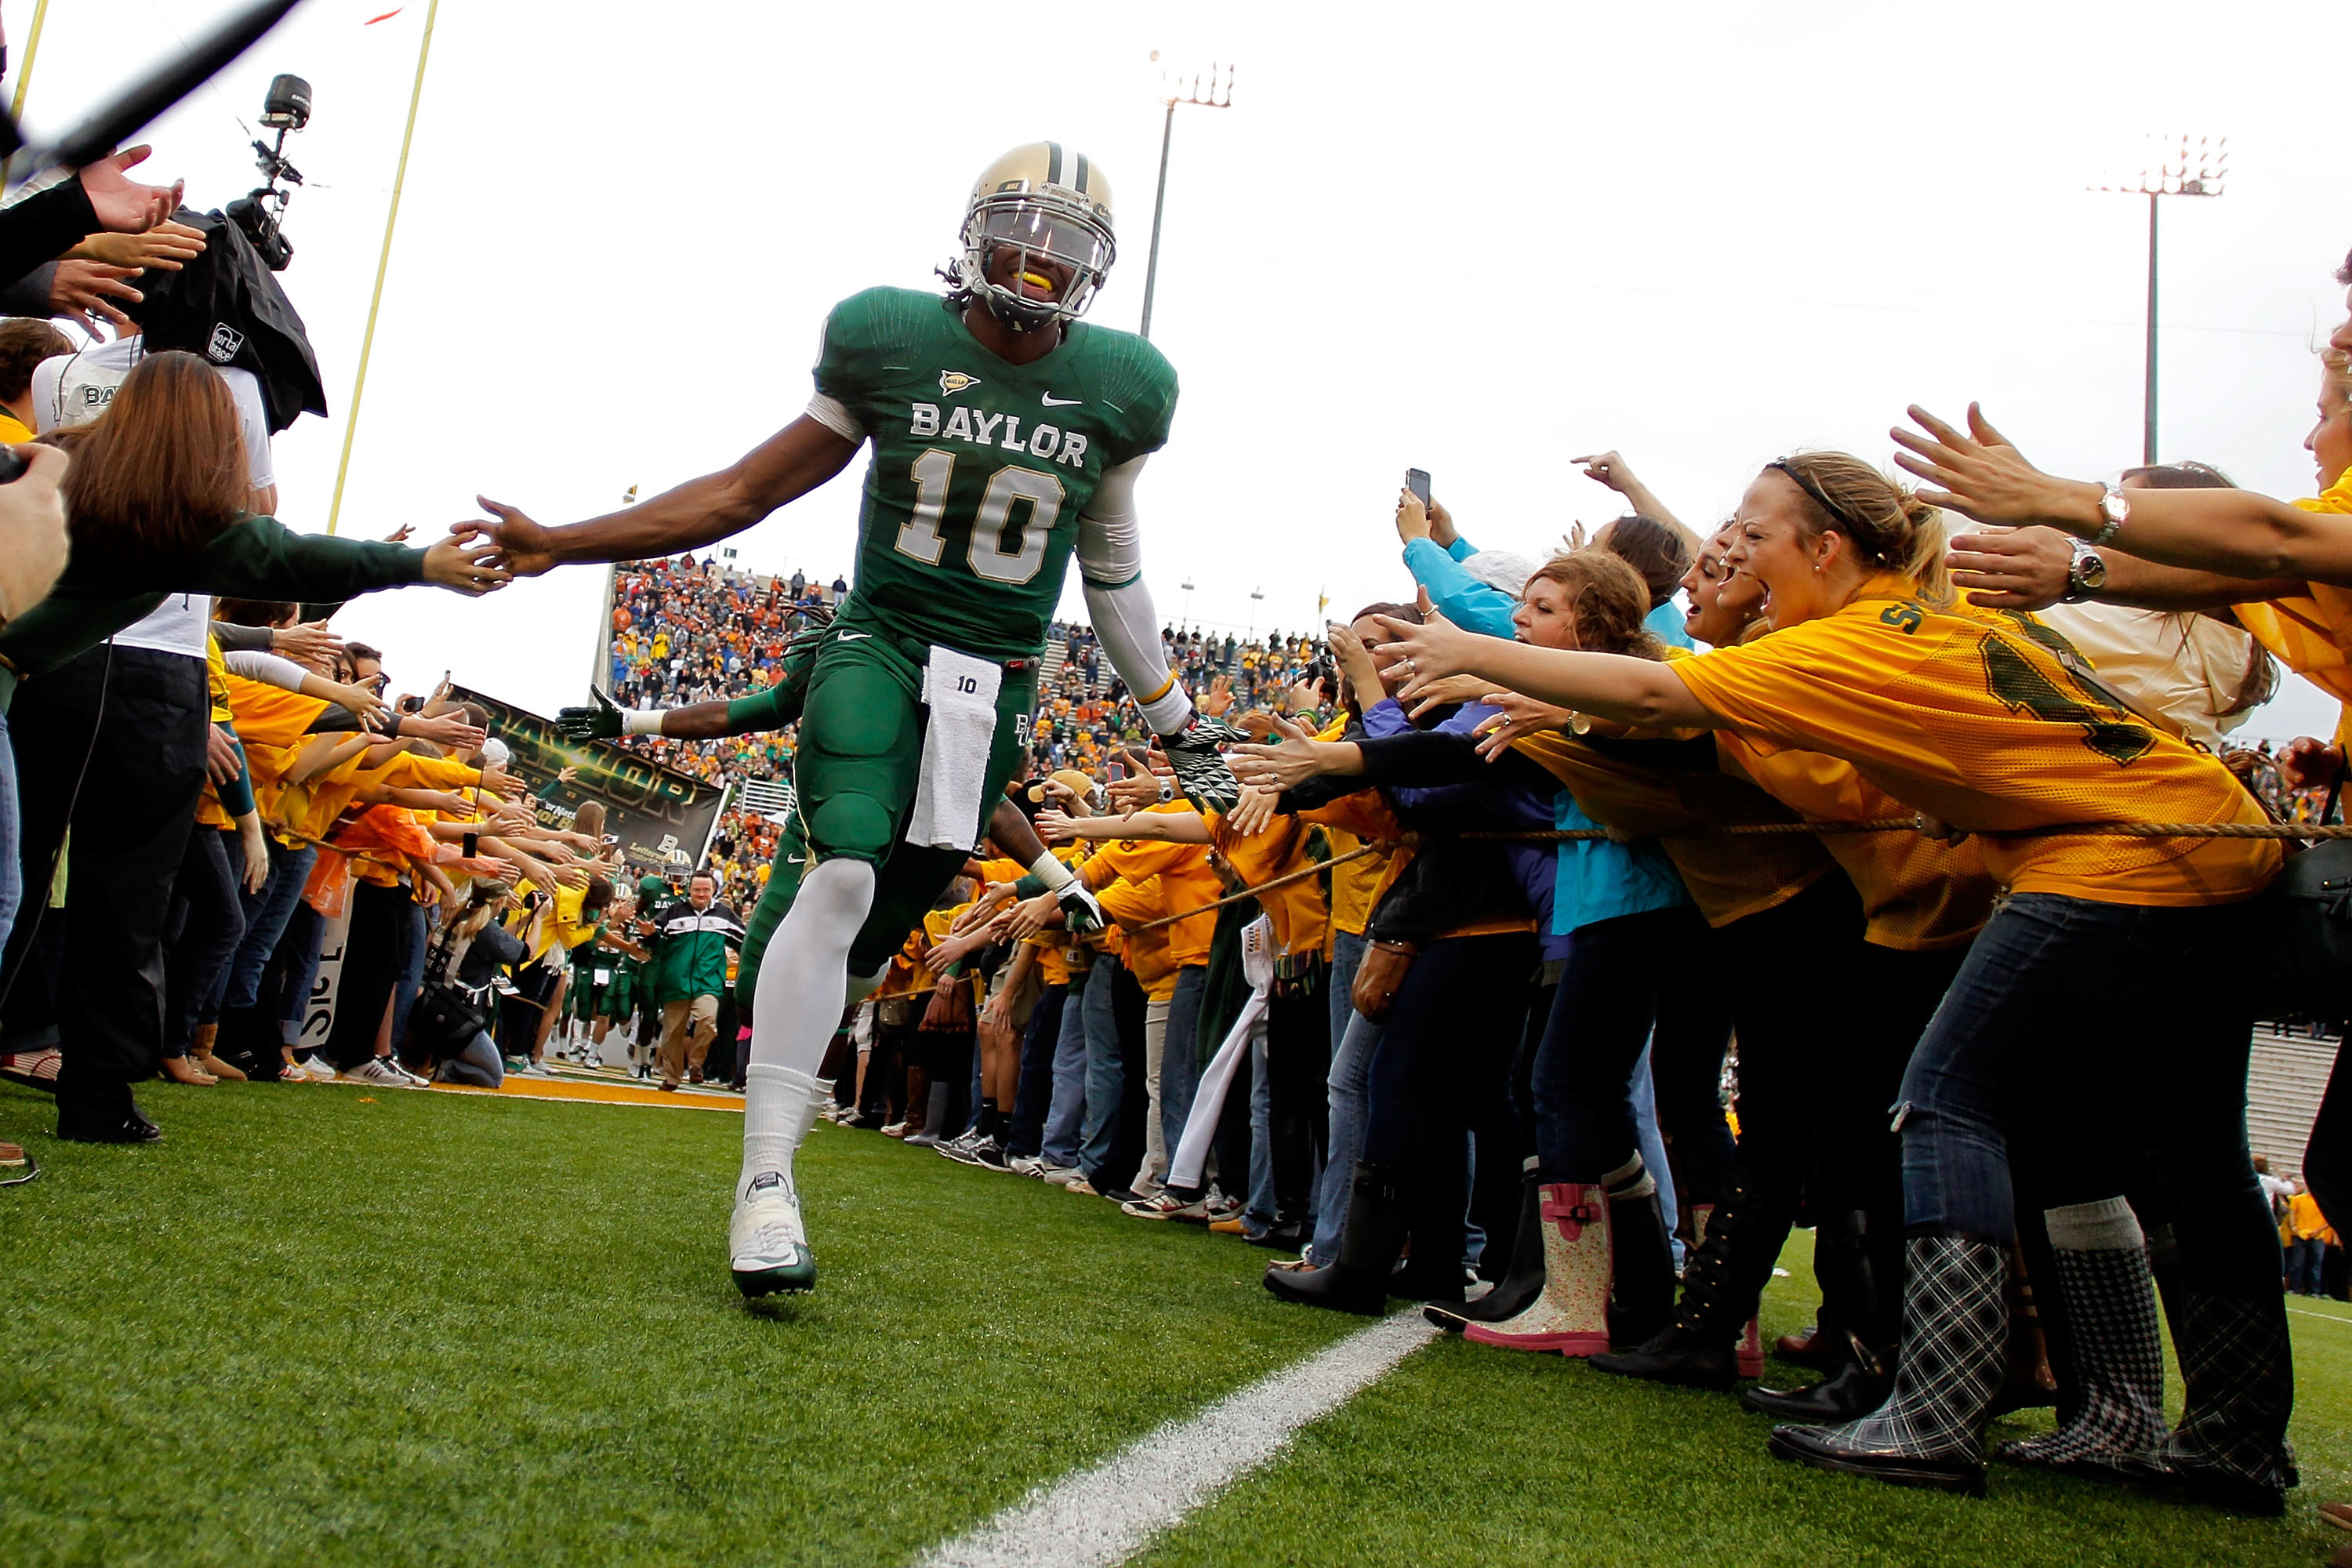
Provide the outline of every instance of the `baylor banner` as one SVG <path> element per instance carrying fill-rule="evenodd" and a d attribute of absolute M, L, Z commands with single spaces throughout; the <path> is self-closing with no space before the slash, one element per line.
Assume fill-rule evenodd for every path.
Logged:
<path fill-rule="evenodd" d="M 523 780 L 543 823 L 568 829 L 580 804 L 592 798 L 605 804 L 605 833 L 618 837 L 630 867 L 639 873 L 683 873 L 698 861 L 715 831 L 727 791 L 604 742 L 570 743 L 548 719 L 461 686 L 450 689 L 453 700 L 477 706 L 488 714 L 489 733 L 508 745 L 512 754 L 508 767 Z M 572 783 L 559 784 L 556 777 L 565 766 L 578 769 Z"/>

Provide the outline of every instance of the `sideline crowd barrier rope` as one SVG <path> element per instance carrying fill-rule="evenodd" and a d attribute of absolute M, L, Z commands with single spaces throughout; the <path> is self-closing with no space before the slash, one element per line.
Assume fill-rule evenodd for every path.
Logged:
<path fill-rule="evenodd" d="M 2137 823 L 2110 821 L 2054 825 L 1985 833 L 1983 837 L 2214 837 L 2322 841 L 2352 837 L 2352 826 L 2269 823 Z M 1925 817 L 1917 816 L 1853 821 L 1810 821 L 1717 825 L 1655 837 L 1755 836 L 1911 831 L 1937 837 Z M 1236 891 L 1208 904 L 1150 921 L 1133 929 L 1150 931 L 1289 885 L 1365 856 L 1418 844 L 1422 836 L 1409 833 L 1397 838 L 1370 842 L 1327 860 Z M 1605 828 L 1466 832 L 1448 836 L 1468 840 L 1557 843 L 1626 837 Z"/>

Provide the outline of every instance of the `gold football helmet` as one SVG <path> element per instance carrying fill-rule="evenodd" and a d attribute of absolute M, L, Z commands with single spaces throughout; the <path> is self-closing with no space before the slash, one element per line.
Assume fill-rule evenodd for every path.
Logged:
<path fill-rule="evenodd" d="M 1006 326 L 1024 332 L 1050 322 L 1074 321 L 1086 311 L 1115 257 L 1112 197 L 1106 176 L 1087 157 L 1057 142 L 1043 142 L 1020 146 L 993 160 L 975 182 L 968 205 L 955 278 L 962 292 L 982 302 Z M 1069 283 L 1046 298 L 993 281 L 989 275 L 992 257 L 1005 247 L 1019 247 L 1024 272 L 1031 257 L 1043 258 L 1071 272 Z"/>

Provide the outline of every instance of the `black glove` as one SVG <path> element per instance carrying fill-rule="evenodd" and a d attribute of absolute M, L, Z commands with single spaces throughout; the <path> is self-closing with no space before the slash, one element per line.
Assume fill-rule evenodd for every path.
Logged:
<path fill-rule="evenodd" d="M 591 705 L 561 709 L 556 719 L 556 728 L 567 742 L 578 742 L 619 737 L 623 731 L 623 711 L 600 691 L 591 689 Z"/>

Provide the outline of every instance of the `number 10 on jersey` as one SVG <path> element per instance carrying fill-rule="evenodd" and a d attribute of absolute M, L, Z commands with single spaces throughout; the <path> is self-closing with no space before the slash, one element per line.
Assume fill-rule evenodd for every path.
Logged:
<path fill-rule="evenodd" d="M 1005 466 L 991 478 L 973 519 L 968 552 L 971 568 L 980 578 L 1010 585 L 1024 584 L 1037 575 L 1066 492 L 1056 477 L 1018 466 Z M 927 565 L 939 566 L 947 542 L 941 528 L 957 455 L 933 447 L 921 454 L 910 467 L 918 498 L 908 519 L 902 526 L 894 543 L 897 551 Z M 1007 549 L 1006 536 L 1015 501 L 1030 503 L 1014 548 Z"/>

